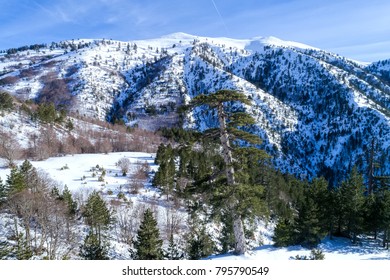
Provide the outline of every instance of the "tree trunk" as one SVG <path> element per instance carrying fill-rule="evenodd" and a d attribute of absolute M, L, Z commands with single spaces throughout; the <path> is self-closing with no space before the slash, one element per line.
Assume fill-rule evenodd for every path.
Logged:
<path fill-rule="evenodd" d="M 245 253 L 246 251 L 246 242 L 243 224 L 242 221 L 241 216 L 236 213 L 233 213 L 233 226 L 235 241 L 235 252 L 233 253 L 240 255 Z"/>
<path fill-rule="evenodd" d="M 233 164 L 233 160 L 229 138 L 226 123 L 226 116 L 224 111 L 222 101 L 218 105 L 218 114 L 220 129 L 220 137 L 222 148 L 222 154 L 224 159 L 227 182 L 228 186 L 234 187 L 236 185 L 235 178 L 235 174 Z M 236 211 L 237 205 L 237 201 L 234 197 L 229 204 L 229 207 L 232 215 L 233 221 L 233 228 L 235 240 L 235 254 L 244 254 L 246 250 L 246 243 L 244 229 L 241 215 Z"/>

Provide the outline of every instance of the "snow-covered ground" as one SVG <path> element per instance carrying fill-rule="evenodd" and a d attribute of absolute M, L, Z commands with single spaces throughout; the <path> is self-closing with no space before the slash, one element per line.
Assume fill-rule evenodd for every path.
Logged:
<path fill-rule="evenodd" d="M 157 166 L 154 165 L 154 154 L 135 152 L 124 152 L 120 153 L 100 154 L 87 154 L 69 155 L 62 157 L 56 157 L 50 158 L 44 161 L 31 161 L 32 165 L 36 168 L 45 172 L 61 186 L 67 186 L 70 190 L 75 192 L 81 189 L 90 188 L 103 191 L 110 189 L 113 191 L 122 185 L 128 183 L 129 177 L 122 176 L 120 168 L 116 166 L 117 161 L 124 157 L 128 158 L 131 163 L 129 173 L 135 172 L 136 167 L 146 162 L 151 168 L 151 170 L 156 170 Z M 0 177 L 5 180 L 10 171 L 8 168 L 0 168 Z M 105 168 L 106 174 L 103 183 L 97 179 L 101 173 L 100 168 Z"/>
<path fill-rule="evenodd" d="M 333 241 L 327 238 L 317 247 L 322 250 L 326 260 L 335 261 L 375 260 L 390 260 L 390 251 L 382 248 L 379 240 L 365 239 L 358 245 L 351 244 L 350 240 L 345 238 L 333 238 Z M 259 247 L 247 253 L 243 256 L 229 255 L 212 256 L 207 259 L 222 260 L 259 260 L 276 261 L 289 260 L 297 256 L 297 255 L 310 257 L 310 250 L 299 246 L 293 246 L 281 248 L 274 247 L 272 244 L 268 244 Z"/>

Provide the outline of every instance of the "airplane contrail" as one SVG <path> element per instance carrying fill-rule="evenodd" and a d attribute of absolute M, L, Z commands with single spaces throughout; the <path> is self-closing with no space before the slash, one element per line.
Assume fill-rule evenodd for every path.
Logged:
<path fill-rule="evenodd" d="M 222 22 L 227 33 L 227 34 L 231 34 L 230 33 L 220 12 L 214 0 L 211 0 L 212 4 L 213 2 L 214 7 Z"/>

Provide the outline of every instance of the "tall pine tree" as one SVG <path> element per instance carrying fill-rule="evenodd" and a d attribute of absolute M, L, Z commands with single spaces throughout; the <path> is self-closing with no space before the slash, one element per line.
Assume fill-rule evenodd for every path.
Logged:
<path fill-rule="evenodd" d="M 229 210 L 233 223 L 233 227 L 235 248 L 234 251 L 237 254 L 244 254 L 246 250 L 246 240 L 243 220 L 245 219 L 242 210 L 240 198 L 248 198 L 248 193 L 258 193 L 258 186 L 247 185 L 244 187 L 240 187 L 239 176 L 237 172 L 237 167 L 233 152 L 233 146 L 238 143 L 243 142 L 250 144 L 260 144 L 260 138 L 243 130 L 244 127 L 252 125 L 255 123 L 254 119 L 242 109 L 236 110 L 231 110 L 233 104 L 244 105 L 251 105 L 250 101 L 243 93 L 232 90 L 220 90 L 209 95 L 201 94 L 192 99 L 186 108 L 188 109 L 202 106 L 215 111 L 218 118 L 218 128 L 209 130 L 206 134 L 211 136 L 211 138 L 217 138 L 221 148 L 221 152 L 224 163 L 224 170 L 226 182 L 224 187 L 218 190 L 220 199 L 223 199 L 225 205 Z M 246 213 L 252 213 L 251 204 L 247 204 Z M 257 150 L 256 154 L 264 154 Z M 259 205 L 256 205 L 256 209 L 260 209 Z M 253 186 L 253 192 L 250 190 Z"/>

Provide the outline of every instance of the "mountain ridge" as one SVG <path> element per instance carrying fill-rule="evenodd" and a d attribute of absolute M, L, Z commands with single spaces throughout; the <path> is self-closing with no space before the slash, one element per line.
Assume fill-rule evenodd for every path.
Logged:
<path fill-rule="evenodd" d="M 262 147 L 274 156 L 274 162 L 280 170 L 305 177 L 324 176 L 336 183 L 355 165 L 359 165 L 363 171 L 367 164 L 365 157 L 372 139 L 376 139 L 383 173 L 390 171 L 390 164 L 384 159 L 389 155 L 390 117 L 390 61 L 381 61 L 366 65 L 304 44 L 283 41 L 273 37 L 258 37 L 251 39 L 208 38 L 181 33 L 175 33 L 155 39 L 124 42 L 104 39 L 98 40 L 90 39 L 70 40 L 35 49 L 8 51 L 0 57 L 0 86 L 21 99 L 43 99 L 42 94 L 49 81 L 64 81 L 68 90 L 64 94 L 72 97 L 72 105 L 69 110 L 91 117 L 114 122 L 119 121 L 153 130 L 163 126 L 173 126 L 182 125 L 203 130 L 216 124 L 213 113 L 198 109 L 186 116 L 176 114 L 176 108 L 200 93 L 210 93 L 224 88 L 242 91 L 252 100 L 253 106 L 246 108 L 256 119 L 257 123 L 252 132 L 264 139 Z"/>

